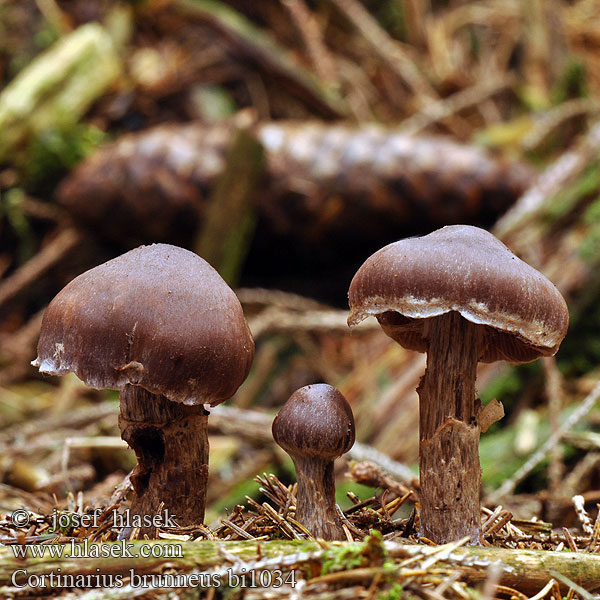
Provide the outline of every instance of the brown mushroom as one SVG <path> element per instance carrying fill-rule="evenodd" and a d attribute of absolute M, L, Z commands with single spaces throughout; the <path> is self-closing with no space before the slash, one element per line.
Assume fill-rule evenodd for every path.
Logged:
<path fill-rule="evenodd" d="M 179 525 L 202 523 L 204 516 L 208 470 L 207 412 L 203 404 L 216 405 L 231 397 L 247 376 L 254 354 L 254 344 L 237 297 L 214 269 L 205 260 L 187 250 L 164 243 L 137 248 L 84 273 L 69 283 L 51 302 L 43 317 L 37 357 L 33 364 L 43 373 L 59 375 L 72 371 L 87 384 L 98 389 L 119 389 L 121 406 L 119 421 L 123 439 L 136 451 L 138 465 L 131 479 L 135 492 L 130 514 L 148 518 L 156 514 L 162 503 Z M 142 526 L 142 533 L 154 535 L 154 525 Z"/>
<path fill-rule="evenodd" d="M 272 430 L 275 441 L 291 456 L 296 469 L 298 486 L 297 493 L 296 519 L 307 528 L 314 537 L 330 540 L 346 540 L 335 500 L 334 460 L 351 449 L 355 439 L 354 421 L 352 411 L 344 396 L 335 388 L 326 384 L 307 385 L 293 393 L 281 409 L 273 422 Z"/>
<path fill-rule="evenodd" d="M 350 314 L 348 322 L 352 327 L 370 315 L 376 316 L 385 333 L 406 348 L 427 353 L 427 369 L 418 389 L 420 400 L 420 440 L 421 518 L 422 534 L 439 544 L 468 536 L 476 543 L 479 534 L 481 469 L 478 456 L 480 404 L 475 391 L 476 368 L 479 361 L 490 362 L 502 359 L 515 363 L 532 361 L 541 356 L 555 355 L 566 333 L 569 319 L 566 303 L 554 285 L 540 273 L 519 259 L 489 232 L 472 226 L 457 225 L 443 228 L 423 237 L 406 239 L 388 245 L 371 256 L 360 268 L 351 282 L 349 293 Z"/>

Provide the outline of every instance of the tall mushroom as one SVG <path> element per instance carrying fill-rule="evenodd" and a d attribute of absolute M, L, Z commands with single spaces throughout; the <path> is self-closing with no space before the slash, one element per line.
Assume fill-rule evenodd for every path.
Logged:
<path fill-rule="evenodd" d="M 275 441 L 291 456 L 296 469 L 298 486 L 297 493 L 296 519 L 308 529 L 313 536 L 329 540 L 341 540 L 346 539 L 337 510 L 335 499 L 334 460 L 351 449 L 355 439 L 354 419 L 351 408 L 343 395 L 335 388 L 326 384 L 307 385 L 294 392 L 283 406 L 273 422 L 272 430 Z"/>
<path fill-rule="evenodd" d="M 422 534 L 440 544 L 467 536 L 476 543 L 479 534 L 481 469 L 478 456 L 480 404 L 475 392 L 476 367 L 479 361 L 490 362 L 502 359 L 515 363 L 529 362 L 541 356 L 555 355 L 566 333 L 569 319 L 566 303 L 554 285 L 540 273 L 519 259 L 503 244 L 487 231 L 471 226 L 457 225 L 443 228 L 423 237 L 406 239 L 390 244 L 369 257 L 355 275 L 349 289 L 350 327 L 371 315 L 376 316 L 385 333 L 406 348 L 427 353 L 427 367 L 418 389 L 420 400 L 420 490 Z"/>
<path fill-rule="evenodd" d="M 179 525 L 202 523 L 204 516 L 208 470 L 207 412 L 203 404 L 216 405 L 231 397 L 247 376 L 253 359 L 254 344 L 237 297 L 214 269 L 204 260 L 188 250 L 164 244 L 139 247 L 82 274 L 69 283 L 51 302 L 44 314 L 38 348 L 38 357 L 33 363 L 43 373 L 59 375 L 72 371 L 87 384 L 98 389 L 120 389 L 120 426 L 123 438 L 136 452 L 138 463 L 131 480 L 135 493 L 130 514 L 142 517 L 155 515 L 162 503 Z M 153 536 L 154 526 L 142 527 L 142 532 Z"/>

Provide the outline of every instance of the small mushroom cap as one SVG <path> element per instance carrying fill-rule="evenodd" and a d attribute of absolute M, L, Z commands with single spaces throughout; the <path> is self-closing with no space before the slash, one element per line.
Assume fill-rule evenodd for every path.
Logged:
<path fill-rule="evenodd" d="M 44 314 L 38 346 L 38 357 L 33 363 L 41 372 L 58 375 L 72 371 L 87 384 L 98 389 L 121 389 L 128 384 L 138 385 L 153 393 L 163 395 L 173 401 L 188 404 L 217 404 L 231 397 L 247 376 L 254 356 L 254 344 L 238 298 L 216 271 L 204 260 L 188 250 L 165 244 L 157 244 L 137 248 L 88 271 L 71 281 L 52 301 Z"/>
<path fill-rule="evenodd" d="M 313 384 L 301 388 L 294 392 L 283 406 L 273 422 L 272 431 L 276 443 L 292 456 L 313 457 L 333 459 L 349 451 L 355 442 L 355 430 L 353 414 L 350 406 L 344 396 L 336 388 L 326 384 Z"/>
<path fill-rule="evenodd" d="M 557 288 L 542 274 L 518 258 L 501 242 L 487 231 L 473 226 L 457 225 L 445 227 L 423 237 L 405 239 L 386 246 L 367 259 L 354 276 L 349 289 L 350 316 L 347 323 L 352 327 L 370 315 L 376 316 L 387 335 L 408 349 L 427 352 L 427 341 L 423 336 L 423 320 L 456 310 L 470 322 L 485 326 L 485 350 L 481 360 L 487 362 L 503 359 L 513 362 L 526 362 L 555 354 L 567 331 L 569 319 L 567 304 Z"/>

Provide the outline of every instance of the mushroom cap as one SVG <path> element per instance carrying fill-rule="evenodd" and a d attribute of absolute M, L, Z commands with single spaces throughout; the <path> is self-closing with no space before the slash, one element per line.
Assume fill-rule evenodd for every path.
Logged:
<path fill-rule="evenodd" d="M 354 326 L 370 315 L 376 316 L 386 334 L 408 349 L 427 352 L 427 341 L 423 336 L 424 320 L 455 310 L 472 323 L 484 326 L 484 353 L 480 360 L 490 362 L 501 359 L 517 363 L 555 354 L 567 331 L 569 319 L 567 304 L 557 288 L 542 274 L 518 258 L 501 242 L 487 231 L 473 226 L 455 225 L 445 227 L 425 236 L 405 239 L 388 245 L 372 255 L 359 269 L 352 280 L 349 291 L 350 314 L 348 324 Z"/>
<path fill-rule="evenodd" d="M 185 404 L 218 404 L 231 397 L 247 376 L 254 356 L 254 344 L 238 298 L 216 271 L 203 259 L 189 250 L 166 244 L 156 244 L 137 248 L 79 275 L 52 300 L 43 317 L 37 358 L 33 363 L 41 372 L 58 375 L 72 371 L 87 384 L 98 389 L 121 389 L 128 384 L 138 385 L 151 392 Z"/>
<path fill-rule="evenodd" d="M 333 459 L 347 452 L 353 446 L 355 439 L 355 430 L 353 414 L 350 406 L 344 396 L 336 388 L 326 384 L 313 384 L 301 388 L 294 392 L 283 406 L 274 420 L 272 427 L 273 436 L 278 445 L 292 456 L 313 457 Z"/>

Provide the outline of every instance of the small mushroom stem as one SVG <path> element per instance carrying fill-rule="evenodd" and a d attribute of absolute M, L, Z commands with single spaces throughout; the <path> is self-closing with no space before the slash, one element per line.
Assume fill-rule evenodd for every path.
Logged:
<path fill-rule="evenodd" d="M 138 464 L 130 478 L 135 492 L 131 507 L 131 514 L 148 519 L 167 509 L 169 516 L 181 526 L 201 524 L 204 518 L 208 472 L 208 461 L 209 451 L 207 430 L 208 424 L 208 414 L 201 405 L 189 406 L 173 402 L 162 396 L 153 394 L 138 386 L 128 385 L 121 391 L 119 425 L 123 438 L 136 453 Z M 140 536 L 156 537 L 156 527 L 152 524 L 140 528 Z"/>
<path fill-rule="evenodd" d="M 476 366 L 483 352 L 483 327 L 469 322 L 456 311 L 426 320 L 424 334 L 428 342 L 427 367 L 418 389 L 420 400 L 420 512 L 422 535 L 437 543 L 446 543 L 467 536 L 477 544 L 480 525 L 480 499 L 481 471 L 478 451 L 480 432 L 478 421 L 480 403 L 475 394 Z"/>
<path fill-rule="evenodd" d="M 335 498 L 334 461 L 315 457 L 302 457 L 296 455 L 292 457 L 296 469 L 297 479 L 297 493 L 296 520 L 306 527 L 315 538 L 321 538 L 327 540 L 347 540 L 337 510 Z"/>

